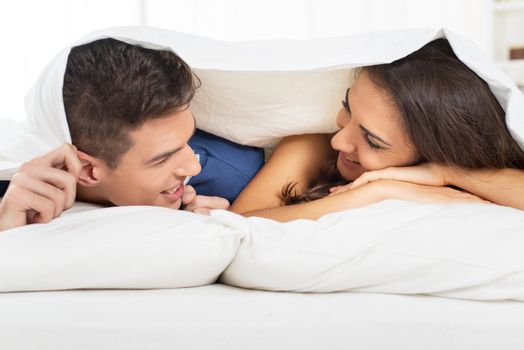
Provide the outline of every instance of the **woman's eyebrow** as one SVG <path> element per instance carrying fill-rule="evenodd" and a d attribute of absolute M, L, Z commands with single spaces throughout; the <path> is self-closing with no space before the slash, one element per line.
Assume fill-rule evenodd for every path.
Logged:
<path fill-rule="evenodd" d="M 392 145 L 385 141 L 381 138 L 375 134 L 371 132 L 367 129 L 361 125 L 359 125 L 360 129 L 367 135 L 373 138 L 390 147 L 392 147 Z"/>
<path fill-rule="evenodd" d="M 349 105 L 349 92 L 351 88 L 347 88 L 346 92 L 345 97 L 342 101 L 342 104 L 345 109 L 349 112 L 351 113 L 351 109 Z"/>

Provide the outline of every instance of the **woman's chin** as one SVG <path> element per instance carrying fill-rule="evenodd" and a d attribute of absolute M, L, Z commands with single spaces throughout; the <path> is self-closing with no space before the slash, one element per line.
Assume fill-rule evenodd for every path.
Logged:
<path fill-rule="evenodd" d="M 347 164 L 347 161 L 345 162 L 339 158 L 337 161 L 337 168 L 342 177 L 349 182 L 356 180 L 359 177 L 366 171 L 362 166 L 353 163 L 351 164 Z"/>

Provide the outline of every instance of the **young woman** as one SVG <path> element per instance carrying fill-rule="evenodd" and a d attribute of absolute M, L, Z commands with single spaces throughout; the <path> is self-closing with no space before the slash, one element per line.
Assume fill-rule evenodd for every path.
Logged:
<path fill-rule="evenodd" d="M 348 90 L 337 117 L 337 123 L 341 130 L 333 136 L 324 134 L 291 136 L 282 140 L 264 167 L 234 202 L 230 210 L 249 216 L 259 216 L 285 221 L 301 218 L 316 219 L 328 213 L 361 206 L 387 199 L 402 199 L 422 203 L 491 202 L 524 210 L 524 158 L 524 152 L 510 134 L 505 121 L 505 113 L 486 83 L 455 56 L 447 40 L 437 39 L 406 57 L 389 64 L 365 67 L 360 70 L 355 84 Z"/>

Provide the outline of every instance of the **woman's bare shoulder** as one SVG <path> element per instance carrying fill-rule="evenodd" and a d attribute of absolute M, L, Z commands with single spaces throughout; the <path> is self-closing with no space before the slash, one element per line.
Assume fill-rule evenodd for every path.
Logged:
<path fill-rule="evenodd" d="M 286 137 L 281 140 L 262 169 L 248 185 L 233 204 L 231 210 L 238 212 L 242 212 L 280 206 L 282 189 L 287 183 L 296 183 L 296 189 L 299 191 L 307 185 L 317 174 L 320 167 L 333 156 L 334 152 L 330 145 L 331 134 L 305 134 Z"/>

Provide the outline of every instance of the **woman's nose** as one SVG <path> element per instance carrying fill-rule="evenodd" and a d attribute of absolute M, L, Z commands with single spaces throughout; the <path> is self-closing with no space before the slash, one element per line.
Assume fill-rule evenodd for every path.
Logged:
<path fill-rule="evenodd" d="M 346 153 L 350 154 L 356 151 L 357 149 L 356 143 L 354 138 L 352 137 L 350 127 L 346 125 L 345 127 L 335 134 L 331 140 L 331 144 L 333 149 Z"/>
<path fill-rule="evenodd" d="M 350 120 L 346 115 L 347 111 L 346 110 L 342 108 L 337 115 L 336 122 L 337 126 L 341 129 L 345 127 L 349 122 Z"/>

